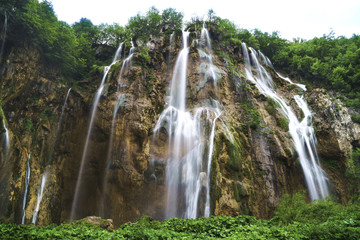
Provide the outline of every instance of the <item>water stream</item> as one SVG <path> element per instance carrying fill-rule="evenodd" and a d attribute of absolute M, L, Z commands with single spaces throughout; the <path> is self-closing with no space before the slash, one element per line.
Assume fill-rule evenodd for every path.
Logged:
<path fill-rule="evenodd" d="M 9 132 L 6 126 L 6 122 L 4 118 L 3 121 L 3 126 L 4 130 L 3 137 L 4 145 L 3 162 L 1 162 L 1 164 L 5 164 L 7 161 L 9 155 L 10 145 L 10 139 Z"/>
<path fill-rule="evenodd" d="M 111 129 L 110 138 L 108 147 L 106 164 L 105 169 L 103 180 L 102 189 L 102 193 L 100 203 L 100 208 L 99 215 L 103 217 L 105 217 L 106 194 L 106 193 L 108 181 L 108 176 L 110 168 L 111 163 L 113 158 L 113 149 L 114 141 L 116 126 L 116 119 L 117 113 L 120 107 L 124 104 L 125 100 L 125 95 L 123 94 L 117 93 L 117 98 L 115 106 L 114 104 L 114 109 L 112 118 Z"/>
<path fill-rule="evenodd" d="M 26 207 L 27 197 L 29 185 L 31 169 L 30 168 L 30 162 L 31 154 L 29 154 L 27 162 L 27 166 L 25 174 L 25 186 L 23 199 L 22 212 L 22 224 L 25 224 L 26 212 Z"/>
<path fill-rule="evenodd" d="M 128 67 L 131 62 L 131 60 L 135 51 L 135 48 L 133 43 L 131 40 L 131 46 L 128 57 L 123 61 L 119 76 L 118 83 L 118 90 L 119 92 L 122 86 L 123 86 L 122 83 L 122 79 L 124 72 Z"/>
<path fill-rule="evenodd" d="M 123 43 L 121 43 L 118 48 L 113 59 L 113 61 L 109 66 L 105 66 L 104 69 L 104 73 L 102 78 L 101 83 L 95 95 L 94 100 L 91 111 L 90 120 L 90 121 L 87 134 L 80 164 L 80 167 L 76 183 L 74 197 L 71 210 L 70 218 L 71 222 L 75 218 L 76 210 L 78 204 L 79 192 L 81 188 L 82 179 L 84 168 L 86 162 L 89 144 L 90 139 L 96 114 L 97 110 L 97 108 L 101 95 L 103 94 L 105 83 L 106 78 L 111 67 L 114 64 L 118 61 L 119 57 L 121 54 Z"/>
<path fill-rule="evenodd" d="M 56 143 L 57 143 L 58 136 L 60 132 L 63 119 L 64 112 L 67 102 L 71 89 L 72 88 L 69 88 L 66 95 L 62 108 L 61 115 L 60 113 L 59 121 L 57 127 L 57 131 L 56 129 L 55 135 L 51 144 L 48 159 L 48 164 L 50 164 L 52 159 L 52 158 Z"/>
<path fill-rule="evenodd" d="M 37 199 L 36 205 L 35 207 L 33 216 L 32 221 L 33 224 L 36 224 L 37 219 L 39 211 L 41 201 L 43 196 L 44 190 L 46 183 L 47 178 L 47 174 L 48 173 L 44 172 L 41 178 L 41 182 L 39 187 Z"/>
<path fill-rule="evenodd" d="M 295 149 L 298 154 L 300 163 L 303 170 L 309 194 L 312 200 L 323 198 L 329 194 L 328 185 L 328 179 L 325 172 L 321 168 L 317 155 L 316 146 L 316 139 L 314 130 L 311 123 L 312 115 L 305 100 L 301 97 L 297 95 L 294 98 L 297 104 L 304 114 L 305 115 L 302 121 L 299 121 L 289 104 L 277 94 L 273 86 L 273 82 L 271 76 L 259 62 L 258 55 L 262 58 L 266 65 L 270 62 L 262 53 L 258 54 L 254 49 L 249 48 L 251 53 L 251 61 L 256 72 L 255 76 L 251 70 L 250 60 L 246 44 L 242 44 L 243 53 L 246 65 L 245 70 L 248 79 L 255 84 L 261 93 L 269 97 L 279 104 L 282 113 L 289 120 L 289 132 L 293 140 Z M 278 76 L 292 84 L 295 84 L 289 79 L 287 79 L 278 74 Z M 305 90 L 306 86 L 297 84 L 301 89 Z"/>

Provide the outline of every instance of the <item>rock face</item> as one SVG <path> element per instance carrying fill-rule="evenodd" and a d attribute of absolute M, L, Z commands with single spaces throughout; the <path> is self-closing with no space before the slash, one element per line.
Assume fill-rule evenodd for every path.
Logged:
<path fill-rule="evenodd" d="M 153 130 L 161 112 L 166 107 L 166 97 L 172 72 L 181 43 L 181 33 L 175 33 L 175 46 L 170 47 L 170 37 L 165 35 L 149 39 L 149 59 L 136 52 L 131 63 L 123 73 L 119 92 L 118 85 L 122 63 L 112 65 L 106 84 L 106 89 L 100 100 L 90 141 L 88 156 L 85 163 L 77 210 L 77 219 L 92 215 L 114 219 L 114 225 L 135 220 L 145 214 L 157 219 L 164 218 L 166 191 L 165 166 L 169 154 L 167 133 L 162 131 L 155 136 Z M 40 60 L 39 53 L 30 48 L 14 49 L 7 60 L 1 84 L 2 109 L 9 129 L 11 146 L 7 159 L 2 158 L 0 172 L 0 216 L 7 221 L 20 223 L 23 214 L 22 207 L 25 183 L 25 168 L 30 153 L 31 176 L 25 211 L 26 223 L 30 223 L 33 216 L 42 175 L 46 172 L 47 180 L 36 224 L 58 223 L 69 220 L 74 193 L 90 118 L 91 104 L 102 77 L 99 73 L 73 87 L 64 109 L 63 119 L 59 126 L 59 119 L 69 86 L 63 85 L 56 70 L 47 68 Z M 250 214 L 263 218 L 271 217 L 281 195 L 306 189 L 304 177 L 289 135 L 281 122 L 282 115 L 273 102 L 263 95 L 245 78 L 243 60 L 239 45 L 226 46 L 214 40 L 213 47 L 215 54 L 213 61 L 222 76 L 217 83 L 217 92 L 210 90 L 214 82 L 210 79 L 202 81 L 199 54 L 195 40 L 195 34 L 191 33 L 190 38 L 191 47 L 188 62 L 187 107 L 191 107 L 215 95 L 222 107 L 222 114 L 216 128 L 210 180 L 211 192 L 211 214 L 218 215 Z M 319 155 L 322 165 L 331 180 L 333 193 L 344 202 L 348 201 L 349 193 L 345 176 L 346 161 L 353 146 L 359 146 L 360 126 L 351 122 L 347 108 L 320 89 L 315 89 L 306 93 L 306 97 L 314 113 L 314 122 L 317 132 Z M 289 100 L 298 91 L 271 72 L 279 93 Z M 119 101 L 120 105 L 113 124 L 113 108 Z M 237 60 L 233 64 L 227 56 Z M 113 141 L 110 147 L 110 139 L 113 131 Z M 300 117 L 301 112 L 295 109 Z"/>

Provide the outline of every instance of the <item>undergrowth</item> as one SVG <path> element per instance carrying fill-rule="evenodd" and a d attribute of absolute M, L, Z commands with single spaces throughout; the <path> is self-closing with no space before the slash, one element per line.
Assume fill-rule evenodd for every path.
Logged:
<path fill-rule="evenodd" d="M 235 217 L 221 216 L 205 218 L 191 219 L 181 219 L 173 218 L 162 221 L 157 221 L 147 216 L 142 217 L 135 223 L 128 223 L 124 224 L 115 230 L 106 230 L 83 221 L 77 221 L 70 223 L 66 223 L 59 225 L 52 225 L 40 227 L 26 225 L 4 224 L 0 224 L 0 238 L 3 239 L 222 239 L 337 239 L 360 239 L 360 203 L 350 203 L 347 205 L 340 204 L 331 199 L 320 200 L 310 203 L 306 203 L 304 193 L 300 193 L 292 196 L 288 195 L 284 195 L 276 211 L 275 217 L 269 220 L 260 220 L 255 217 L 242 215 Z"/>

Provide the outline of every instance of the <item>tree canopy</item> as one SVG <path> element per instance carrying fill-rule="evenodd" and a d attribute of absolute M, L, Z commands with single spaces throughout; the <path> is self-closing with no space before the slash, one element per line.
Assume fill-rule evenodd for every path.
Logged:
<path fill-rule="evenodd" d="M 6 35 L 5 54 L 9 53 L 11 47 L 32 46 L 38 48 L 44 61 L 48 64 L 59 67 L 65 76 L 80 80 L 88 76 L 93 66 L 104 65 L 105 58 L 98 57 L 96 50 L 101 46 L 116 48 L 121 41 L 129 43 L 131 39 L 138 43 L 146 43 L 150 36 L 156 37 L 162 34 L 169 34 L 182 28 L 183 24 L 183 14 L 171 8 L 160 11 L 153 6 L 144 14 L 138 14 L 130 18 L 126 26 L 121 26 L 115 23 L 110 25 L 106 24 L 94 25 L 89 19 L 83 18 L 71 25 L 58 20 L 50 2 L 46 0 L 41 2 L 37 0 L 2 0 L 0 8 L 0 25 L 3 30 L 5 17 L 7 20 L 7 34 L 2 34 L 0 39 L 3 43 Z M 222 44 L 239 44 L 243 42 L 256 49 L 260 49 L 268 58 L 272 60 L 275 67 L 305 82 L 339 92 L 348 105 L 360 109 L 360 36 L 354 34 L 351 38 L 339 37 L 335 38 L 333 32 L 327 35 L 307 41 L 295 38 L 293 42 L 282 38 L 278 32 L 266 33 L 257 29 L 249 30 L 241 28 L 229 20 L 217 17 L 213 9 L 209 9 L 206 23 L 212 28 L 214 35 L 214 42 Z M 189 29 L 198 31 L 202 28 L 203 19 L 196 17 L 185 25 Z M 109 62 L 112 56 L 107 56 Z"/>

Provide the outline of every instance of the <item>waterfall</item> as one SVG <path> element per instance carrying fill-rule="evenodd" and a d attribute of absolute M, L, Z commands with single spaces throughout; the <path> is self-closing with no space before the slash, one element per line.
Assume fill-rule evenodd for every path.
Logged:
<path fill-rule="evenodd" d="M 95 95 L 94 101 L 92 105 L 91 113 L 90 117 L 90 121 L 87 134 L 80 164 L 80 167 L 76 183 L 74 197 L 72 204 L 71 212 L 70 216 L 70 220 L 74 220 L 76 208 L 78 204 L 79 192 L 81 188 L 81 183 L 84 167 L 87 157 L 88 147 L 90 139 L 97 110 L 97 107 L 101 96 L 103 92 L 107 75 L 112 65 L 115 64 L 121 54 L 121 50 L 124 43 L 120 43 L 120 44 L 113 59 L 114 61 L 109 66 L 105 66 L 104 71 L 103 77 L 102 78 L 101 83 Z"/>
<path fill-rule="evenodd" d="M 4 118 L 3 119 L 3 125 L 4 131 L 3 135 L 4 141 L 4 148 L 5 150 L 3 154 L 4 158 L 3 156 L 3 163 L 1 164 L 5 164 L 7 161 L 9 153 L 10 147 L 10 139 L 9 132 L 6 126 L 6 122 Z"/>
<path fill-rule="evenodd" d="M 122 77 L 126 68 L 128 67 L 130 63 L 135 51 L 135 47 L 134 46 L 133 41 L 131 41 L 131 47 L 129 51 L 128 57 L 123 61 L 119 76 L 118 83 L 118 87 L 117 100 L 115 105 L 114 108 L 112 119 L 111 128 L 110 138 L 108 148 L 104 174 L 102 188 L 102 193 L 100 203 L 100 208 L 99 212 L 100 216 L 104 216 L 106 194 L 108 175 L 112 159 L 112 153 L 114 141 L 115 127 L 116 121 L 116 117 L 119 107 L 124 104 L 125 100 L 125 95 L 119 93 L 120 89 L 122 86 Z M 114 56 L 114 60 L 116 59 Z"/>
<path fill-rule="evenodd" d="M 64 112 L 66 105 L 71 89 L 70 87 L 67 92 L 67 94 L 65 98 L 64 103 L 62 107 L 62 109 L 59 120 L 57 131 L 57 133 L 59 132 L 61 125 Z"/>
<path fill-rule="evenodd" d="M 210 172 L 214 141 L 216 121 L 221 114 L 217 101 L 210 99 L 207 106 L 201 106 L 188 111 L 186 107 L 187 65 L 189 52 L 188 41 L 189 33 L 183 30 L 183 45 L 181 51 L 179 52 L 173 72 L 168 99 L 168 106 L 161 114 L 155 126 L 154 133 L 157 135 L 161 128 L 166 128 L 168 135 L 168 142 L 169 153 L 166 166 L 166 174 L 167 200 L 165 214 L 166 218 L 174 217 L 191 218 L 195 218 L 201 216 L 210 216 Z"/>
<path fill-rule="evenodd" d="M 126 95 L 117 93 L 117 99 L 116 104 L 115 104 L 112 118 L 111 129 L 110 138 L 108 147 L 106 165 L 103 179 L 102 190 L 102 194 L 100 202 L 100 216 L 104 217 L 105 203 L 106 195 L 105 197 L 107 186 L 108 175 L 112 159 L 112 154 L 114 138 L 116 121 L 116 118 L 119 107 L 123 105 L 125 101 L 125 96 Z"/>
<path fill-rule="evenodd" d="M 200 67 L 199 69 L 200 73 L 204 74 L 204 79 L 201 85 L 204 85 L 208 80 L 213 81 L 215 90 L 216 92 L 216 83 L 218 79 L 219 71 L 214 65 L 213 62 L 212 50 L 209 33 L 206 27 L 205 22 L 202 28 L 200 38 L 198 50 L 200 58 Z"/>
<path fill-rule="evenodd" d="M 54 138 L 51 144 L 49 153 L 48 162 L 49 163 L 51 162 L 52 156 L 54 151 L 58 136 L 60 132 L 64 112 L 67 102 L 71 89 L 72 88 L 69 88 L 66 95 L 62 108 L 61 115 L 60 113 L 59 121 L 57 126 L 57 130 L 56 130 Z"/>
<path fill-rule="evenodd" d="M 7 14 L 5 10 L 4 12 L 4 19 L 3 32 L 3 36 L 0 52 L 0 65 L 2 61 L 2 59 L 5 43 L 6 38 L 7 26 Z"/>
<path fill-rule="evenodd" d="M 119 91 L 122 86 L 122 77 L 129 64 L 130 63 L 132 58 L 135 51 L 135 47 L 134 46 L 133 41 L 131 41 L 131 48 L 130 48 L 128 57 L 123 61 L 118 81 L 118 89 Z"/>
<path fill-rule="evenodd" d="M 275 71 L 276 74 L 282 79 L 290 83 L 290 84 L 298 86 L 298 87 L 304 91 L 305 91 L 307 90 L 305 85 L 303 84 L 295 83 L 291 81 L 292 80 L 287 77 L 282 76 L 281 74 Z"/>
<path fill-rule="evenodd" d="M 23 200 L 22 213 L 22 222 L 20 223 L 24 224 L 25 222 L 26 213 L 25 212 L 27 197 L 29 184 L 30 178 L 31 169 L 30 168 L 30 162 L 31 154 L 29 154 L 27 162 L 27 166 L 25 176 L 25 187 Z"/>
<path fill-rule="evenodd" d="M 37 199 L 36 205 L 35 207 L 33 216 L 32 221 L 33 224 L 36 224 L 38 214 L 41 201 L 43 196 L 44 189 L 46 182 L 47 178 L 47 174 L 46 172 L 42 175 L 41 182 L 41 183 L 39 187 Z"/>
<path fill-rule="evenodd" d="M 294 145 L 299 157 L 299 160 L 304 173 L 306 183 L 312 200 L 323 198 L 329 194 L 328 185 L 328 179 L 325 172 L 321 169 L 317 155 L 316 148 L 316 139 L 314 130 L 311 121 L 312 120 L 311 113 L 305 100 L 299 96 L 294 96 L 295 101 L 304 114 L 305 116 L 303 120 L 299 121 L 288 103 L 277 94 L 273 87 L 272 79 L 269 74 L 259 62 L 257 54 L 255 50 L 249 47 L 251 54 L 251 60 L 256 72 L 255 76 L 251 71 L 250 59 L 246 45 L 243 42 L 242 48 L 246 66 L 245 71 L 248 79 L 254 83 L 261 93 L 271 98 L 280 105 L 281 111 L 288 120 L 289 122 L 289 132 L 293 140 Z M 306 87 L 301 85 L 297 85 L 304 90 Z M 278 74 L 283 79 L 293 84 L 292 82 L 285 79 L 285 78 Z M 267 59 L 263 57 L 266 63 Z"/>
<path fill-rule="evenodd" d="M 189 54 L 188 42 L 189 32 L 183 32 L 183 47 L 178 56 L 173 72 L 173 76 L 171 81 L 170 94 L 169 99 L 170 97 L 169 105 L 182 111 L 185 111 L 186 106 L 186 100 L 187 70 L 188 52 Z"/>

